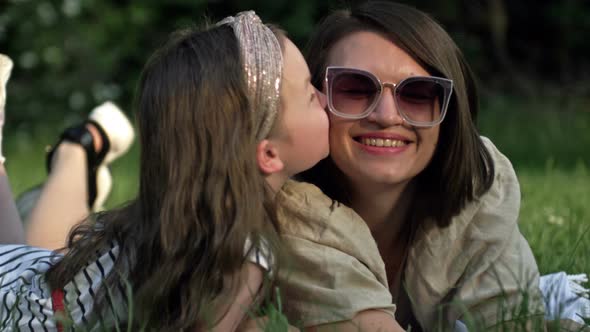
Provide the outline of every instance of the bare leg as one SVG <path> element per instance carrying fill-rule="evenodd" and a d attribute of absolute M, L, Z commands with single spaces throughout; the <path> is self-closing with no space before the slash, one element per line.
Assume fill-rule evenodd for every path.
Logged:
<path fill-rule="evenodd" d="M 84 148 L 72 143 L 62 142 L 57 149 L 53 162 L 52 170 L 44 186 L 38 201 L 29 217 L 26 237 L 28 244 L 49 249 L 57 249 L 65 246 L 68 233 L 73 226 L 88 216 L 89 212 L 87 204 L 86 171 L 86 158 Z"/>
<path fill-rule="evenodd" d="M 0 240 L 0 244 L 25 244 L 25 239 L 24 232 L 21 220 L 17 210 L 9 183 L 7 174 L 3 163 L 0 162 Z"/>
<path fill-rule="evenodd" d="M 73 226 L 88 217 L 90 211 L 87 202 L 88 193 L 87 184 L 87 163 L 84 148 L 74 143 L 62 142 L 57 148 L 52 164 L 52 169 L 44 186 L 38 201 L 30 215 L 26 232 L 27 243 L 34 246 L 50 249 L 56 249 L 64 247 L 69 233 Z M 96 150 L 101 148 L 100 136 L 92 126 L 87 126 L 93 136 Z"/>
<path fill-rule="evenodd" d="M 12 243 L 13 244 L 24 243 L 24 235 L 22 223 L 16 207 L 4 165 L 4 157 L 2 151 L 2 131 L 5 115 L 6 91 L 6 85 L 9 79 L 12 69 L 13 64 L 11 59 L 7 55 L 0 54 L 0 244 Z"/>

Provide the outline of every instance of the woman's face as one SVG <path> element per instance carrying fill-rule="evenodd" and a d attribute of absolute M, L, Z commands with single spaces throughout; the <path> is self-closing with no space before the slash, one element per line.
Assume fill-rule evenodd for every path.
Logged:
<path fill-rule="evenodd" d="M 400 115 L 394 101 L 393 91 L 387 86 L 377 107 L 368 117 L 358 120 L 345 119 L 329 113 L 331 127 L 329 138 L 331 156 L 335 164 L 347 177 L 353 188 L 371 188 L 375 186 L 393 186 L 407 183 L 427 166 L 433 156 L 439 135 L 439 125 L 428 128 L 416 128 L 406 123 Z M 397 83 L 410 76 L 430 76 L 430 74 L 405 52 L 383 36 L 373 32 L 364 31 L 354 33 L 343 38 L 334 45 L 330 52 L 327 65 L 356 68 L 371 72 L 383 82 Z"/>
<path fill-rule="evenodd" d="M 285 49 L 283 53 L 283 71 L 281 87 L 281 109 L 279 117 L 281 123 L 275 132 L 280 146 L 279 151 L 281 159 L 284 163 L 286 173 L 290 176 L 308 169 L 327 156 L 329 152 L 328 139 L 329 122 L 325 109 L 326 105 L 325 96 L 314 88 L 310 81 L 310 74 L 309 69 L 300 51 L 289 39 L 285 38 Z"/>

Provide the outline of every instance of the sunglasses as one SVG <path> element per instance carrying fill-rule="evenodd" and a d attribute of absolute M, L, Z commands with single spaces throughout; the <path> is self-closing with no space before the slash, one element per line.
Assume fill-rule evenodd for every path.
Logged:
<path fill-rule="evenodd" d="M 418 127 L 431 127 L 441 123 L 444 119 L 453 90 L 453 80 L 438 77 L 424 76 L 414 76 L 406 78 L 398 83 L 382 82 L 373 74 L 367 71 L 352 68 L 329 66 L 326 71 L 326 80 L 329 111 L 336 115 L 348 119 L 361 119 L 366 117 L 377 108 L 385 87 L 390 87 L 393 93 L 395 104 L 400 115 L 408 124 Z"/>

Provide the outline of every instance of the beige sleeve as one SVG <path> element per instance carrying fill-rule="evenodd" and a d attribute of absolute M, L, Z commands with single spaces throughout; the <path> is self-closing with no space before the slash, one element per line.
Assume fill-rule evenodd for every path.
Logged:
<path fill-rule="evenodd" d="M 427 330 L 435 330 L 441 324 L 453 324 L 457 319 L 475 323 L 479 326 L 492 326 L 502 321 L 538 315 L 542 317 L 544 309 L 539 290 L 539 271 L 529 245 L 520 232 L 518 226 L 518 219 L 521 199 L 519 183 L 511 163 L 495 147 L 488 139 L 482 138 L 494 161 L 495 175 L 492 187 L 483 195 L 468 204 L 447 228 L 433 227 L 420 231 L 419 238 L 409 254 L 405 280 L 409 296 L 414 302 L 412 309 L 420 324 Z"/>
<path fill-rule="evenodd" d="M 395 308 L 388 288 L 385 267 L 370 231 L 364 222 L 354 211 L 327 198 L 319 189 L 312 185 L 290 181 L 284 187 L 278 198 L 279 205 L 278 214 L 282 226 L 281 235 L 285 245 L 292 251 L 293 255 L 287 262 L 283 262 L 278 278 L 279 288 L 285 303 L 285 311 L 290 321 L 305 327 L 337 322 L 351 319 L 359 312 L 370 309 L 379 309 L 394 315 Z"/>
<path fill-rule="evenodd" d="M 449 312 L 449 320 L 459 319 L 464 320 L 475 319 L 485 326 L 493 326 L 505 321 L 512 320 L 533 321 L 538 318 L 542 322 L 544 309 L 539 286 L 539 271 L 530 246 L 520 232 L 517 224 L 520 204 L 520 188 L 515 172 L 507 158 L 500 153 L 490 141 L 484 138 L 487 147 L 494 159 L 496 171 L 495 185 L 481 199 L 481 204 L 466 232 L 466 239 L 472 242 L 468 247 L 472 254 L 461 279 L 457 283 L 452 302 L 464 304 L 463 308 L 455 305 Z"/>
<path fill-rule="evenodd" d="M 459 284 L 452 302 L 463 304 L 458 306 L 452 306 L 449 312 L 449 321 L 459 319 L 464 321 L 473 320 L 480 326 L 491 327 L 507 321 L 528 322 L 527 324 L 543 322 L 544 307 L 539 287 L 539 276 L 537 267 L 529 245 L 517 229 L 509 238 L 507 246 L 494 262 L 486 262 L 487 269 L 470 276 Z M 481 256 L 473 256 L 474 262 L 483 261 Z"/>
<path fill-rule="evenodd" d="M 340 250 L 302 238 L 288 235 L 283 238 L 289 246 L 296 252 L 292 261 L 287 263 L 279 273 L 279 286 L 285 303 L 286 313 L 290 321 L 305 327 L 348 320 L 352 319 L 357 313 L 370 309 L 378 309 L 394 316 L 395 310 L 391 295 L 387 287 L 378 281 L 373 272 L 356 258 Z"/>

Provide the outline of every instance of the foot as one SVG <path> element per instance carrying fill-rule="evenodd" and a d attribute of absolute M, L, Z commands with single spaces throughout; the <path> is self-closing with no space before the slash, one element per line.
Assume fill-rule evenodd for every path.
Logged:
<path fill-rule="evenodd" d="M 103 163 L 108 165 L 129 150 L 134 138 L 134 131 L 130 122 L 121 110 L 116 105 L 109 101 L 107 101 L 94 109 L 89 115 L 89 119 L 97 123 L 105 133 L 110 144 L 110 148 L 105 157 Z"/>
<path fill-rule="evenodd" d="M 89 122 L 86 126 L 87 129 L 90 133 L 92 137 L 95 153 L 99 153 L 102 148 L 103 145 L 102 138 L 99 131 L 94 124 L 90 123 Z"/>
<path fill-rule="evenodd" d="M 71 149 L 82 149 L 85 153 L 87 162 L 88 204 L 90 209 L 94 211 L 99 210 L 108 196 L 112 185 L 112 179 L 107 165 L 128 151 L 134 138 L 134 133 L 131 124 L 120 109 L 111 102 L 106 102 L 94 109 L 90 114 L 88 120 L 83 127 L 77 126 L 66 129 L 56 147 L 48 153 L 49 171 L 56 160 L 66 156 Z"/>

